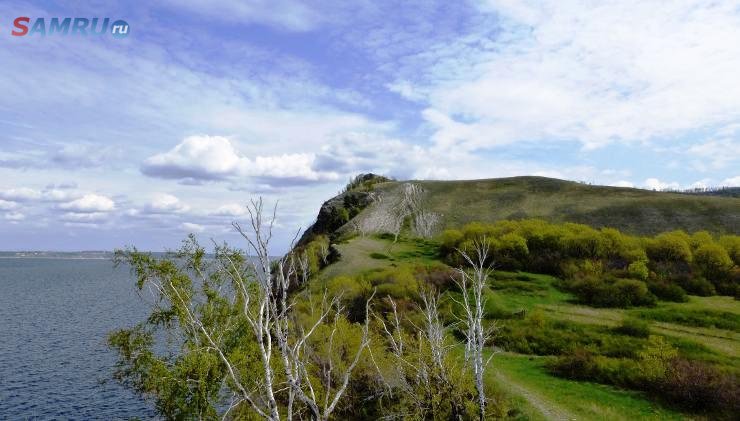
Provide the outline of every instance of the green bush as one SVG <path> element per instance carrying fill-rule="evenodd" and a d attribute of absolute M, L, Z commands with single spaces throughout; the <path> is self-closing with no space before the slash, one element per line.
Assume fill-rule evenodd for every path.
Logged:
<path fill-rule="evenodd" d="M 642 320 L 631 318 L 627 318 L 614 330 L 618 333 L 639 338 L 648 338 L 650 335 L 650 328 L 648 323 Z"/>
<path fill-rule="evenodd" d="M 691 248 L 690 250 L 688 235 L 681 231 L 674 231 L 672 232 L 664 233 L 657 236 L 647 243 L 647 253 L 650 259 L 660 261 L 691 262 Z"/>
<path fill-rule="evenodd" d="M 688 302 L 688 297 L 685 290 L 676 284 L 671 284 L 661 281 L 648 282 L 648 287 L 651 293 L 652 293 L 657 297 L 662 300 L 674 302 Z"/>
<path fill-rule="evenodd" d="M 485 238 L 491 246 L 492 259 L 501 269 L 522 270 L 561 276 L 570 284 L 582 284 L 581 301 L 602 306 L 616 306 L 651 305 L 656 295 L 665 300 L 680 302 L 685 300 L 685 292 L 701 295 L 723 294 L 740 296 L 740 270 L 736 265 L 740 255 L 740 236 L 727 235 L 715 240 L 709 232 L 701 231 L 691 235 L 679 230 L 660 234 L 652 238 L 629 236 L 611 228 L 594 229 L 585 225 L 570 223 L 557 224 L 532 219 L 528 220 L 502 221 L 491 224 L 471 223 L 458 230 L 447 230 L 442 234 L 440 252 L 449 265 L 457 266 L 464 263 L 456 249 L 468 249 L 475 240 Z M 623 277 L 638 281 L 650 281 L 651 287 L 646 295 L 640 289 L 639 285 L 632 282 L 618 284 L 604 279 Z M 609 299 L 609 293 L 622 294 L 619 298 Z M 584 299 L 583 294 L 592 297 Z"/>
<path fill-rule="evenodd" d="M 568 284 L 567 289 L 574 293 L 582 303 L 599 307 L 610 307 L 625 308 L 635 306 L 653 306 L 656 302 L 656 298 L 648 289 L 646 284 L 642 281 L 630 279 L 600 280 L 592 277 L 588 277 Z"/>
<path fill-rule="evenodd" d="M 733 266 L 733 262 L 726 250 L 718 244 L 712 243 L 701 245 L 694 253 L 694 262 L 703 276 L 717 283 L 727 278 Z"/>
<path fill-rule="evenodd" d="M 694 295 L 703 296 L 709 296 L 716 295 L 716 289 L 712 283 L 703 278 L 697 277 L 684 277 L 676 280 L 680 287 L 690 294 Z"/>
<path fill-rule="evenodd" d="M 645 261 L 640 260 L 633 262 L 628 266 L 627 271 L 630 276 L 636 279 L 642 280 L 646 281 L 649 275 L 649 271 L 647 265 Z"/>

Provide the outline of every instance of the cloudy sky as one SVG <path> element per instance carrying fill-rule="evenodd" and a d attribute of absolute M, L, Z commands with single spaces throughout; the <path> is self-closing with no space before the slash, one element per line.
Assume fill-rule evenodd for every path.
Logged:
<path fill-rule="evenodd" d="M 133 245 L 154 250 L 175 246 L 189 232 L 220 240 L 235 241 L 229 222 L 244 218 L 244 202 L 261 195 L 270 203 L 280 200 L 276 252 L 285 245 L 290 232 L 311 223 L 321 203 L 338 191 L 354 173 L 372 171 L 406 179 L 463 179 L 535 174 L 603 184 L 652 188 L 740 185 L 740 3 L 729 1 L 530 1 L 506 1 L 262 0 L 126 2 L 88 1 L 7 1 L 0 8 L 0 250 L 91 250 Z M 111 37 L 11 36 L 13 20 L 17 17 L 74 17 L 123 19 L 130 24 L 130 35 L 123 40 Z"/>

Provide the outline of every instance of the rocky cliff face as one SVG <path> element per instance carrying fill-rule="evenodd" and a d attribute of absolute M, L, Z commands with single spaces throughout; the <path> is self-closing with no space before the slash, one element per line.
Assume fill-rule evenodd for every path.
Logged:
<path fill-rule="evenodd" d="M 334 233 L 356 215 L 363 209 L 373 203 L 376 197 L 373 191 L 373 187 L 377 184 L 392 181 L 389 178 L 370 173 L 371 174 L 362 174 L 354 178 L 348 185 L 346 191 L 330 199 L 323 203 L 317 216 L 316 222 L 305 231 L 298 244 L 301 245 L 307 243 L 312 237 L 319 235 L 327 235 L 331 238 Z"/>

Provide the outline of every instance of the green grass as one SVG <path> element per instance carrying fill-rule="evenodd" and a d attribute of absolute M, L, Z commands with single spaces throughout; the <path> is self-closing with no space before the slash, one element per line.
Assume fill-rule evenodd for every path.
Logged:
<path fill-rule="evenodd" d="M 563 379 L 550 375 L 544 366 L 547 358 L 502 353 L 494 357 L 487 374 L 497 381 L 510 384 L 513 390 L 519 390 L 539 407 L 549 412 L 546 418 L 559 417 L 567 419 L 592 420 L 680 420 L 689 418 L 676 411 L 652 402 L 642 393 L 627 391 L 608 386 L 587 382 L 580 382 Z"/>
<path fill-rule="evenodd" d="M 710 310 L 697 310 L 675 305 L 667 305 L 656 308 L 646 309 L 633 311 L 634 314 L 643 319 L 672 323 L 685 326 L 700 327 L 707 327 L 728 330 L 735 332 L 740 332 L 740 315 L 731 312 Z"/>
<path fill-rule="evenodd" d="M 492 222 L 503 219 L 541 218 L 554 222 L 577 222 L 597 227 L 610 226 L 632 234 L 651 234 L 678 229 L 683 229 L 690 232 L 701 230 L 728 233 L 737 233 L 737 211 L 740 207 L 740 198 L 732 197 L 701 196 L 650 191 L 637 189 L 587 185 L 573 182 L 542 177 L 513 177 L 496 179 L 457 181 L 413 181 L 419 184 L 428 192 L 425 208 L 442 216 L 442 228 L 457 228 L 469 222 Z M 379 184 L 378 189 L 390 199 L 399 194 L 401 182 Z"/>
<path fill-rule="evenodd" d="M 395 243 L 386 236 L 368 236 L 362 237 L 358 236 L 336 245 L 341 257 L 339 261 L 330 265 L 321 272 L 320 277 L 326 279 L 342 275 L 355 275 L 372 270 L 376 270 L 396 266 L 401 263 L 414 263 L 429 264 L 438 262 L 438 245 L 430 241 L 401 239 Z"/>
<path fill-rule="evenodd" d="M 592 349 L 610 354 L 630 351 L 635 353 L 646 339 L 621 335 L 614 330 L 626 319 L 638 317 L 647 323 L 652 334 L 663 335 L 683 356 L 716 364 L 736 373 L 740 364 L 740 333 L 737 333 L 740 304 L 730 297 L 691 297 L 687 303 L 660 302 L 657 307 L 624 309 L 596 308 L 576 304 L 572 295 L 557 288 L 560 279 L 551 276 L 533 273 L 496 271 L 491 278 L 486 310 L 496 318 L 501 318 L 500 325 L 516 328 L 530 322 L 516 318 L 514 314 L 524 310 L 527 317 L 534 313 L 552 321 L 547 326 L 551 333 L 541 340 L 570 340 L 574 343 L 589 343 Z M 581 420 L 686 419 L 681 413 L 661 406 L 644 394 L 591 383 L 557 378 L 549 374 L 544 367 L 547 357 L 532 357 L 506 353 L 496 356 L 488 379 L 495 387 L 517 396 L 520 411 L 514 419 L 577 419 Z M 323 270 L 320 277 L 327 279 L 339 275 L 355 275 L 407 264 L 438 264 L 438 245 L 430 241 L 401 238 L 396 244 L 387 236 L 354 237 L 338 246 L 342 259 Z"/>

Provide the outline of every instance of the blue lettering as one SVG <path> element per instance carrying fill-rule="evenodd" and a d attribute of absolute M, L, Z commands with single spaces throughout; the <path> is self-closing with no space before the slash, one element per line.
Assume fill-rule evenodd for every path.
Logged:
<path fill-rule="evenodd" d="M 69 32 L 71 18 L 64 18 L 60 24 L 59 18 L 52 18 L 50 23 L 49 30 L 49 35 L 56 33 L 61 33 L 65 35 Z"/>
<path fill-rule="evenodd" d="M 91 22 L 90 31 L 91 34 L 96 35 L 102 35 L 107 32 L 108 27 L 110 19 L 108 18 L 104 18 L 102 25 L 100 29 L 101 30 L 97 30 L 98 20 L 100 19 L 96 18 L 93 18 Z"/>
<path fill-rule="evenodd" d="M 90 22 L 90 20 L 86 18 L 75 18 L 72 30 L 72 35 L 76 35 L 78 34 L 87 36 L 87 28 Z"/>
<path fill-rule="evenodd" d="M 30 35 L 33 35 L 37 33 L 40 33 L 42 37 L 46 37 L 46 30 L 44 18 L 37 18 L 30 32 Z"/>

